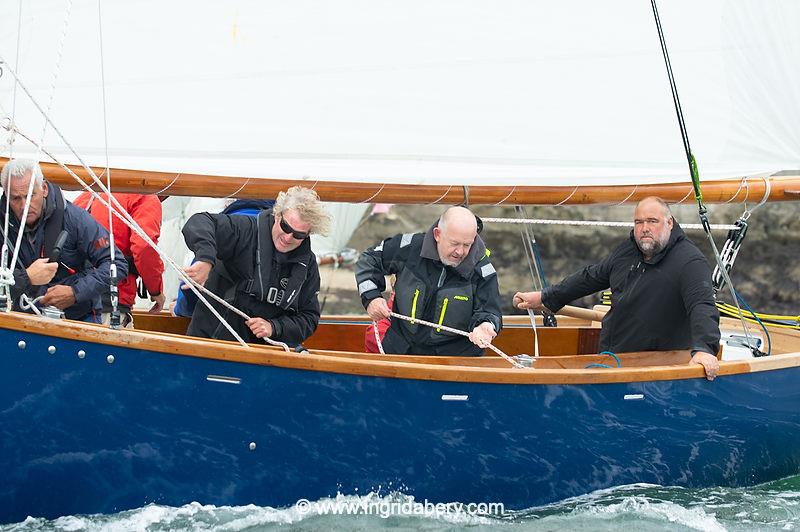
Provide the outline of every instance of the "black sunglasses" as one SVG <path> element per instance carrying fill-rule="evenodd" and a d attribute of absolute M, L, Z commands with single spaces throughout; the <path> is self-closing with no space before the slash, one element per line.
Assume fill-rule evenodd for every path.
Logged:
<path fill-rule="evenodd" d="M 291 234 L 295 239 L 300 240 L 304 240 L 309 236 L 309 232 L 304 232 L 298 231 L 292 228 L 285 220 L 281 214 L 279 223 L 282 231 L 287 234 Z"/>

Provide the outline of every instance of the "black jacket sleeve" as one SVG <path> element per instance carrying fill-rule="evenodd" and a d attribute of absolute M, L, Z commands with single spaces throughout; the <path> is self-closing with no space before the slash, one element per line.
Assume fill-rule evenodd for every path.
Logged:
<path fill-rule="evenodd" d="M 23 293 L 27 295 L 31 298 L 35 298 L 34 287 L 31 283 L 25 268 L 19 266 L 14 269 L 14 273 L 13 273 L 15 284 L 11 288 L 11 297 L 15 309 L 19 308 L 20 297 Z"/>
<path fill-rule="evenodd" d="M 558 312 L 562 307 L 575 300 L 608 288 L 610 287 L 610 279 L 612 266 L 620 248 L 618 248 L 600 263 L 589 265 L 577 272 L 572 274 L 557 284 L 544 288 L 542 295 L 542 303 L 552 312 Z"/>
<path fill-rule="evenodd" d="M 273 327 L 272 339 L 284 342 L 291 346 L 296 346 L 312 335 L 318 326 L 320 315 L 320 306 L 318 297 L 320 285 L 320 278 L 318 266 L 315 261 L 309 266 L 307 278 L 302 287 L 298 302 L 298 313 L 285 313 L 279 316 L 268 319 Z"/>
<path fill-rule="evenodd" d="M 691 332 L 692 350 L 707 352 L 716 355 L 719 349 L 720 336 L 719 321 L 719 312 L 715 303 L 711 278 L 711 272 L 707 262 L 704 257 L 700 256 L 686 263 L 680 274 L 680 289 L 686 311 L 689 318 Z"/>
<path fill-rule="evenodd" d="M 184 226 L 182 231 L 187 247 L 195 253 L 195 259 L 215 265 L 217 258 L 224 261 L 236 258 L 248 251 L 254 238 L 254 218 L 243 216 L 234 216 L 203 212 L 192 215 Z"/>
<path fill-rule="evenodd" d="M 365 309 L 372 300 L 380 296 L 385 289 L 385 276 L 399 272 L 406 259 L 406 254 L 401 251 L 409 249 L 411 245 L 401 246 L 403 239 L 411 240 L 411 235 L 397 235 L 384 240 L 378 245 L 363 252 L 359 258 L 355 268 L 355 276 L 359 294 Z"/>
<path fill-rule="evenodd" d="M 473 314 L 469 328 L 470 331 L 483 322 L 488 322 L 492 323 L 497 333 L 501 332 L 502 324 L 502 316 L 498 277 L 490 262 L 483 260 L 478 265 L 474 274 L 479 278 L 475 290 L 475 302 L 473 308 Z M 492 272 L 484 275 L 488 271 Z M 484 269 L 488 266 L 489 270 Z"/>

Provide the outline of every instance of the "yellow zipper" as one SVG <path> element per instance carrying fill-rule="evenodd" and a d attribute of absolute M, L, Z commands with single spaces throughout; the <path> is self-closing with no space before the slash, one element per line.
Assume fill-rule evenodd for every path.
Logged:
<path fill-rule="evenodd" d="M 416 290 L 415 288 L 415 293 L 412 304 L 411 323 L 413 324 L 415 323 L 415 319 L 416 309 L 418 297 L 420 292 L 418 288 Z"/>
<path fill-rule="evenodd" d="M 448 304 L 448 298 L 444 298 L 442 308 L 438 324 L 437 330 L 435 331 L 440 332 L 443 321 L 446 311 Z"/>

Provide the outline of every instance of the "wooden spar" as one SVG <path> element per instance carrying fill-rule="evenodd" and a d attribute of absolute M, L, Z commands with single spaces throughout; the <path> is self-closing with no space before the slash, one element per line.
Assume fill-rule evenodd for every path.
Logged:
<path fill-rule="evenodd" d="M 276 197 L 277 193 L 295 184 L 314 188 L 324 202 L 423 204 L 429 203 L 458 204 L 465 202 L 465 188 L 462 184 L 445 185 L 386 184 L 250 178 L 171 173 L 121 169 L 111 169 L 112 190 L 117 192 L 214 197 L 251 198 L 255 199 Z M 477 185 L 469 187 L 469 205 L 575 205 L 635 203 L 647 196 L 658 196 L 671 203 L 694 203 L 691 182 L 660 184 L 597 186 L 515 186 L 512 191 L 506 186 Z M 747 177 L 745 186 L 742 180 L 704 181 L 701 186 L 705 203 L 736 203 L 761 201 L 766 190 L 763 177 Z M 771 185 L 768 201 L 800 201 L 800 171 L 791 174 L 769 177 Z M 41 163 L 45 178 L 67 190 L 83 190 L 68 172 L 54 163 Z M 79 177 L 92 182 L 82 167 L 69 166 Z M 95 175 L 101 175 L 105 169 L 94 168 Z M 0 158 L 0 165 L 5 164 L 8 158 Z"/>
<path fill-rule="evenodd" d="M 591 321 L 601 322 L 605 315 L 605 312 L 567 305 L 566 305 L 556 313 L 560 315 Z"/>

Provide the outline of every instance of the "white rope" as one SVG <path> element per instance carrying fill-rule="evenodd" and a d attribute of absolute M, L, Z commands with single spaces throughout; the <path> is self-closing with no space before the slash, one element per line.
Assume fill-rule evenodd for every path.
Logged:
<path fill-rule="evenodd" d="M 688 199 L 693 195 L 693 187 L 690 186 L 687 193 L 682 199 L 675 203 L 680 205 L 681 204 Z"/>
<path fill-rule="evenodd" d="M 745 213 L 741 216 L 746 220 L 748 220 L 752 213 L 757 209 L 763 206 L 767 201 L 770 195 L 771 191 L 771 181 L 770 176 L 766 175 L 762 175 L 761 178 L 763 179 L 765 186 L 765 191 L 763 196 L 760 202 L 756 206 L 751 209 L 748 209 L 745 202 Z"/>
<path fill-rule="evenodd" d="M 109 325 L 113 328 L 119 328 L 119 309 L 118 272 L 116 260 L 113 216 L 112 209 L 108 209 L 108 225 L 110 260 L 110 286 L 109 286 L 111 309 L 111 313 Z M 102 105 L 103 130 L 104 136 L 105 174 L 106 178 L 107 188 L 110 194 L 111 188 L 111 172 L 109 163 L 108 150 L 107 106 L 106 97 L 106 88 L 104 72 L 104 54 L 102 25 L 102 2 L 98 0 L 98 26 Z"/>
<path fill-rule="evenodd" d="M 20 308 L 24 310 L 30 310 L 37 315 L 41 316 L 42 314 L 40 310 L 36 305 L 44 296 L 43 295 L 32 299 L 24 293 L 20 297 Z"/>
<path fill-rule="evenodd" d="M 528 313 L 531 323 L 534 336 L 534 357 L 537 358 L 539 357 L 539 348 L 538 333 L 537 331 L 535 315 L 532 309 L 527 309 Z"/>
<path fill-rule="evenodd" d="M 246 178 L 245 182 L 235 191 L 232 193 L 222 198 L 224 200 L 228 199 L 233 197 L 244 189 L 249 183 L 251 178 Z"/>
<path fill-rule="evenodd" d="M 10 278 L 10 284 L 4 284 L 3 288 L 3 292 L 7 299 L 5 310 L 10 311 L 13 306 L 10 299 L 11 295 L 10 286 L 14 284 L 12 262 L 8 261 L 8 243 L 5 237 L 8 233 L 10 201 L 9 201 L 8 186 L 5 191 L 6 198 L 5 217 L 3 232 L 4 237 L 0 254 L 0 271 L 5 282 Z M 19 68 L 19 62 L 20 44 L 22 29 L 22 15 L 23 1 L 19 0 L 18 7 L 17 36 L 15 57 L 16 61 L 15 66 Z M 15 80 L 12 95 L 12 111 L 8 126 L 10 131 L 10 126 L 15 123 L 16 113 L 17 84 Z M 8 138 L 9 154 L 9 160 L 13 159 L 13 152 L 15 136 L 12 131 Z M 1 58 L 0 60 L 0 65 L 4 64 Z M 10 175 L 9 182 L 5 185 L 10 185 Z"/>
<path fill-rule="evenodd" d="M 511 189 L 509 193 L 502 199 L 494 204 L 492 205 L 495 206 L 499 206 L 503 204 L 515 191 L 517 187 L 516 188 L 516 185 L 511 188 Z"/>
<path fill-rule="evenodd" d="M 618 206 L 623 204 L 626 202 L 634 195 L 638 188 L 638 185 L 634 185 L 634 187 L 632 191 L 628 194 L 628 196 L 613 206 Z"/>
<path fill-rule="evenodd" d="M 27 88 L 20 80 L 14 69 L 9 69 L 15 79 L 37 109 L 43 116 L 66 146 L 72 153 L 91 177 L 116 205 L 124 215 L 115 212 L 122 220 L 129 219 L 128 225 L 153 248 L 157 251 L 164 261 L 172 266 L 178 274 L 190 287 L 198 297 L 209 309 L 242 346 L 247 346 L 246 342 L 235 332 L 230 324 L 225 321 L 213 307 L 202 295 L 197 289 L 201 287 L 187 276 L 183 272 L 149 237 L 139 226 L 136 222 L 110 193 L 94 173 L 91 167 L 86 164 L 45 112 Z M 86 183 L 69 168 L 41 146 L 14 127 L 16 131 L 40 150 L 45 153 L 65 170 L 88 192 L 111 210 L 109 203 L 104 200 Z M 212 292 L 203 289 L 208 295 Z M 0 62 L 4 61 L 0 55 Z M 15 264 L 16 259 L 10 264 Z M 288 351 L 288 345 L 284 348 Z"/>
<path fill-rule="evenodd" d="M 444 330 L 459 335 L 468 337 L 470 333 L 456 329 L 426 321 L 418 318 L 413 318 L 393 312 L 390 312 L 390 316 L 414 323 L 418 323 L 432 328 Z M 491 349 L 511 364 L 516 368 L 525 368 L 523 366 L 496 347 L 493 344 L 489 343 L 487 347 Z"/>
<path fill-rule="evenodd" d="M 373 199 L 379 195 L 383 190 L 385 186 L 385 183 L 381 185 L 381 186 L 378 190 L 378 191 L 368 198 L 358 203 L 364 204 L 365 203 L 371 203 Z"/>
<path fill-rule="evenodd" d="M 72 4 L 72 0 L 69 0 L 67 4 L 52 77 L 49 92 L 47 111 L 42 129 L 41 138 L 39 145 L 43 144 L 47 129 L 48 121 L 46 117 L 49 113 L 54 99 L 55 89 L 60 72 L 63 55 L 64 43 L 66 39 Z M 8 256 L 7 244 L 5 238 L 3 244 L 3 250 L 0 254 L 1 263 L 0 267 L 12 269 L 17 260 L 21 246 L 22 238 L 24 232 L 31 199 L 36 179 L 32 175 L 30 180 L 19 228 L 11 258 L 8 263 L 5 262 Z M 15 70 L 9 67 L 10 71 L 15 79 L 11 125 L 15 126 L 16 96 L 17 86 L 21 87 L 30 97 L 28 92 L 19 80 Z M 6 193 L 6 208 L 4 230 L 4 235 L 8 235 L 10 194 L 7 193 L 10 188 L 11 177 L 9 174 Z M 20 1 L 19 14 L 16 69 L 19 67 L 19 40 L 21 33 L 22 5 Z M 13 145 L 12 143 L 9 159 L 13 158 Z M 37 161 L 42 148 L 38 148 L 36 157 Z M 0 63 L 5 62 L 0 56 Z M 6 309 L 10 310 L 11 304 Z M 12 128 L 16 131 L 16 127 Z"/>
<path fill-rule="evenodd" d="M 374 319 L 372 323 L 374 335 L 379 351 L 381 355 L 385 355 L 386 354 L 383 348 L 378 329 L 378 324 Z"/>
<path fill-rule="evenodd" d="M 577 192 L 580 187 L 579 186 L 575 186 L 575 187 L 569 195 L 560 202 L 555 205 L 556 206 L 560 206 L 564 204 L 570 199 L 571 199 L 573 195 Z"/>
<path fill-rule="evenodd" d="M 19 61 L 20 47 L 22 28 L 22 15 L 23 1 L 19 0 L 18 7 L 17 36 L 15 56 L 15 67 L 19 69 Z M 16 116 L 16 107 L 17 83 L 15 82 L 12 95 L 12 107 L 11 122 L 14 123 Z M 10 148 L 9 159 L 13 158 L 13 134 L 9 139 Z M 6 214 L 6 220 L 8 217 L 8 211 Z M 0 64 L 4 63 L 0 60 Z M 3 234 L 8 234 L 7 231 Z"/>
<path fill-rule="evenodd" d="M 723 203 L 728 204 L 733 202 L 738 196 L 743 187 L 745 189 L 745 199 L 742 201 L 746 203 L 747 198 L 749 194 L 749 188 L 747 183 L 747 179 L 746 177 L 740 180 L 739 186 L 737 190 L 728 200 Z"/>
<path fill-rule="evenodd" d="M 438 204 L 441 201 L 447 196 L 452 189 L 452 185 L 450 185 L 446 191 L 437 199 L 434 201 L 427 204 L 426 205 L 426 206 L 430 206 Z"/>
<path fill-rule="evenodd" d="M 171 188 L 173 184 L 177 181 L 182 174 L 178 173 L 168 185 L 160 190 L 153 194 L 157 196 L 161 195 L 170 188 Z"/>
<path fill-rule="evenodd" d="M 596 221 L 576 220 L 538 219 L 526 219 L 496 218 L 487 217 L 481 219 L 485 222 L 519 224 L 533 224 L 556 225 L 591 226 L 624 227 L 634 227 L 633 222 Z M 737 228 L 732 224 L 712 224 L 710 227 L 717 230 L 728 230 Z M 702 229 L 702 224 L 680 224 L 683 229 Z"/>
<path fill-rule="evenodd" d="M 211 297 L 230 310 L 247 320 L 251 318 L 234 307 L 212 292 L 188 277 L 176 263 L 159 248 L 118 201 L 108 190 L 102 182 L 94 173 L 92 169 L 82 161 L 77 153 L 63 137 L 55 126 L 50 124 L 65 144 L 79 160 L 92 179 L 115 205 L 116 209 L 112 206 L 69 168 L 41 146 L 37 146 L 71 176 L 88 192 L 117 216 L 158 253 L 165 262 L 175 269 L 179 276 L 208 308 L 212 313 L 226 328 L 241 345 L 246 347 L 247 343 L 241 338 L 227 321 L 223 319 L 216 309 L 208 302 L 200 291 Z M 287 344 L 264 337 L 265 342 L 269 344 L 282 347 L 287 352 L 291 351 Z M 37 144 L 17 129 L 19 134 L 35 145 Z M 24 85 L 20 85 L 25 90 Z M 35 105 L 35 101 L 31 98 Z"/>

